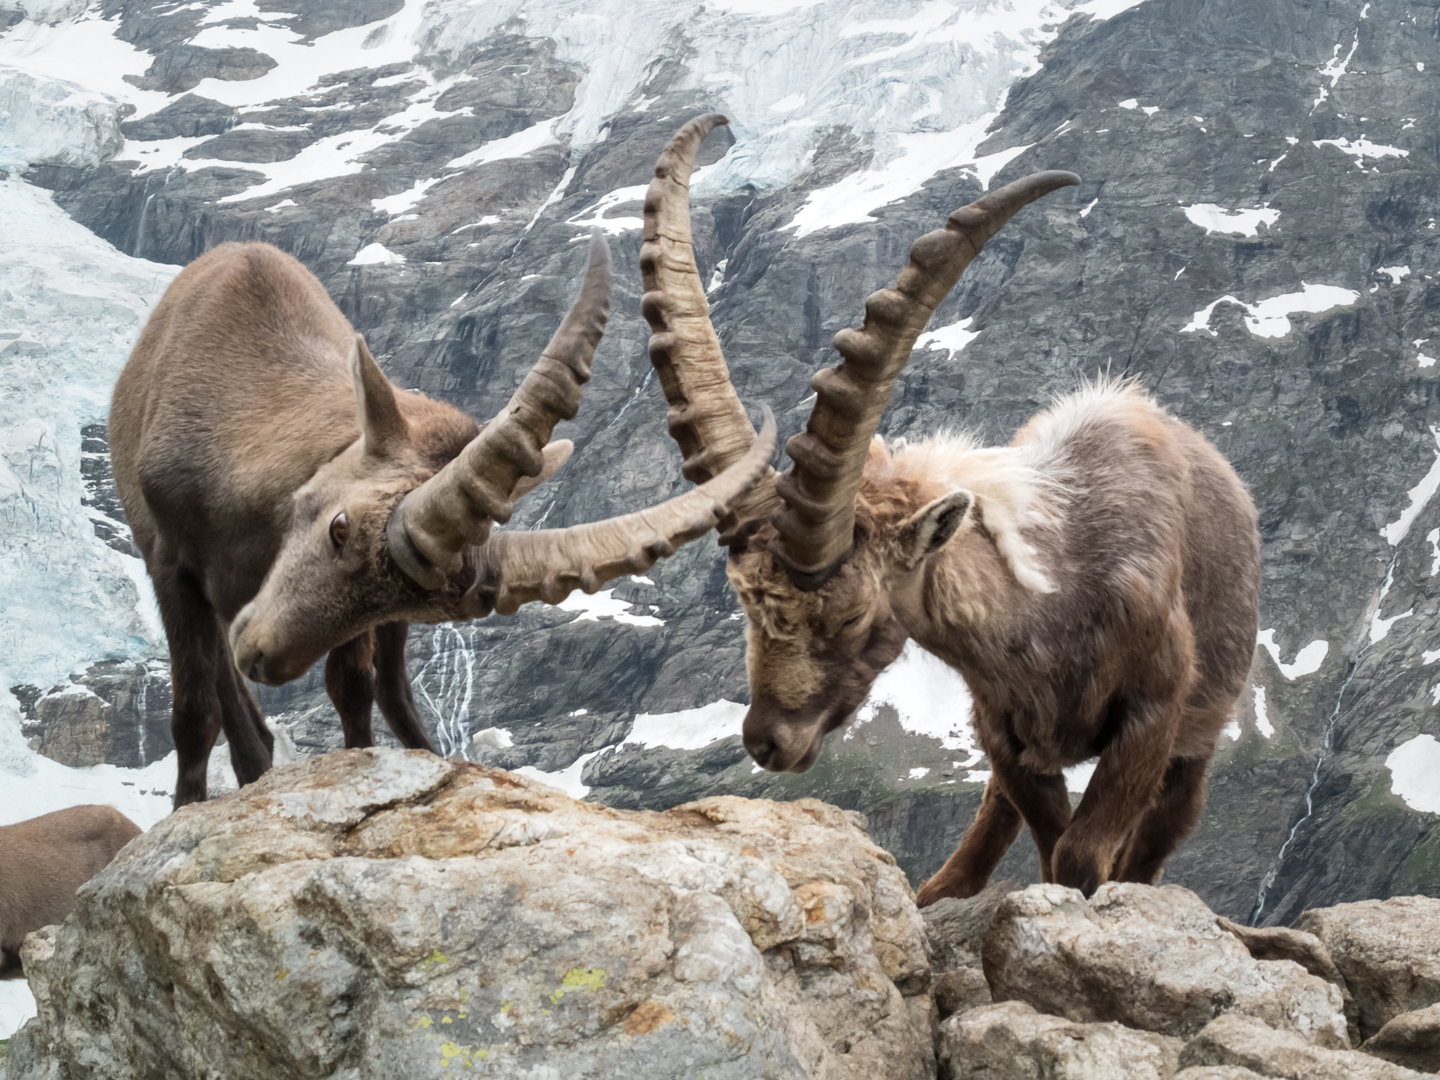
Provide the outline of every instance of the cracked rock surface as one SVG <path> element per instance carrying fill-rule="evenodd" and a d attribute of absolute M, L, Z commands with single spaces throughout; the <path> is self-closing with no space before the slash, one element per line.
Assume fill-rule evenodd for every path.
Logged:
<path fill-rule="evenodd" d="M 177 812 L 134 843 L 81 894 L 72 919 L 31 936 L 23 958 L 40 1013 L 12 1040 L 8 1080 L 88 1076 L 108 1079 L 443 1077 L 473 1068 L 495 1076 L 754 1077 L 918 1080 L 935 1074 L 923 929 L 902 873 L 843 811 L 811 800 L 783 805 L 715 797 L 662 813 L 620 811 L 575 801 L 544 785 L 477 764 L 452 764 L 422 752 L 356 749 L 275 770 L 241 793 Z"/>
<path fill-rule="evenodd" d="M 1219 928 L 1215 916 L 1195 894 L 1179 886 L 1152 887 L 1107 882 L 1088 901 L 1076 890 L 1054 885 L 1036 885 L 1007 897 L 1000 905 L 982 946 L 985 973 L 996 1001 L 1021 1000 L 1039 1010 L 1080 1022 L 1118 1021 L 1132 1028 L 1189 1038 L 1220 1014 L 1237 1013 L 1292 1033 L 1307 1045 L 1350 1048 L 1340 989 L 1290 960 L 1257 961 L 1233 935 Z"/>

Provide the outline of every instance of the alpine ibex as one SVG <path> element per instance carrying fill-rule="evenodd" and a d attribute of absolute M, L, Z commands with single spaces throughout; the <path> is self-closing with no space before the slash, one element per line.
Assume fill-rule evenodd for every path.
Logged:
<path fill-rule="evenodd" d="M 21 977 L 19 950 L 27 934 L 45 926 L 60 922 L 73 910 L 76 890 L 101 871 L 128 842 L 142 831 L 122 813 L 106 805 L 80 805 L 0 828 L 0 979 Z"/>
<path fill-rule="evenodd" d="M 844 362 L 813 377 L 816 400 L 805 431 L 788 442 L 792 471 L 762 479 L 720 524 L 730 579 L 748 616 L 747 660 L 752 700 L 742 731 L 748 752 L 767 770 L 804 771 L 815 760 L 825 735 L 847 721 L 909 638 L 960 671 L 972 693 L 974 726 L 993 770 L 977 817 L 950 861 L 919 890 L 920 904 L 979 891 L 1025 821 L 1036 839 L 1044 879 L 1091 892 L 1107 879 L 1152 882 L 1202 810 L 1208 760 L 1248 674 L 1256 635 L 1259 575 L 1257 516 L 1245 486 L 1213 446 L 1129 384 L 1102 383 L 1058 402 L 1025 425 L 1006 448 L 985 448 L 953 434 L 891 448 L 872 440 L 894 384 L 927 320 L 987 240 L 1022 206 L 1079 178 L 1045 171 L 992 191 L 916 242 L 897 286 L 868 298 L 864 327 L 834 337 Z M 670 427 L 695 481 L 718 473 L 746 450 L 749 427 L 730 381 L 689 243 L 688 182 L 697 145 L 724 117 L 707 115 L 682 127 L 659 160 L 647 200 L 642 258 L 653 361 L 671 406 Z M 1061 770 L 1099 755 L 1092 778 L 1073 816 Z"/>
<path fill-rule="evenodd" d="M 567 458 L 570 443 L 546 444 L 557 421 L 574 416 L 608 312 L 611 274 L 608 248 L 597 234 L 580 296 L 532 370 L 495 420 L 484 428 L 451 406 L 393 387 L 319 281 L 295 259 L 264 243 L 222 244 L 179 273 L 155 309 L 117 382 L 110 416 L 116 487 L 155 588 L 170 647 L 174 688 L 172 728 L 179 761 L 175 806 L 205 799 L 207 756 L 223 727 L 239 783 L 249 783 L 270 767 L 273 739 L 240 675 L 275 685 L 296 678 L 327 652 L 326 687 L 343 721 L 346 746 L 371 746 L 370 712 L 373 699 L 406 747 L 432 749 L 418 720 L 404 665 L 407 625 L 511 612 L 530 599 L 558 603 L 577 587 L 593 592 L 615 576 L 638 573 L 708 529 L 768 466 L 775 439 L 771 422 L 734 466 L 714 481 L 645 511 L 568 529 L 490 534 L 492 523 L 508 521 L 515 501 Z"/>

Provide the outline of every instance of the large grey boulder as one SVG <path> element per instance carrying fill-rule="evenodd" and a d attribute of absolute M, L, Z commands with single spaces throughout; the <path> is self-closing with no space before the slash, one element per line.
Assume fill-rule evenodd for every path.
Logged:
<path fill-rule="evenodd" d="M 1361 1046 L 1362 1050 L 1386 1060 L 1425 1072 L 1440 1072 L 1440 1003 L 1394 1017 Z"/>
<path fill-rule="evenodd" d="M 996 1001 L 1022 1000 L 1039 1010 L 1082 1022 L 1117 1021 L 1135 1028 L 1188 1038 L 1221 1013 L 1237 1012 L 1292 1031 L 1305 1042 L 1328 1047 L 1349 1047 L 1340 990 L 1291 961 L 1255 961 L 1237 938 L 1217 927 L 1215 916 L 1195 894 L 1178 886 L 1155 887 L 1124 883 L 1106 883 L 1087 901 L 1077 889 L 1038 884 L 1004 898 L 983 944 L 984 970 Z"/>
<path fill-rule="evenodd" d="M 1186 1068 L 1179 1075 L 1187 1080 L 1196 1080 L 1189 1067 L 1238 1067 L 1259 1075 L 1287 1080 L 1414 1080 L 1426 1074 L 1388 1062 L 1358 1051 L 1317 1047 L 1292 1031 L 1277 1031 L 1257 1019 L 1236 1014 L 1227 1014 L 1217 1018 L 1186 1044 L 1180 1055 L 1180 1064 Z"/>
<path fill-rule="evenodd" d="M 981 1007 L 946 1020 L 940 1027 L 939 1055 L 941 1080 L 1127 1080 L 1170 1080 L 1176 1073 L 1182 1042 L 1178 1038 L 1133 1030 L 1117 1023 L 1082 1024 L 1039 1013 L 1019 1001 Z"/>
<path fill-rule="evenodd" d="M 1327 947 L 1355 999 L 1359 1016 L 1360 1037 L 1367 1040 L 1397 1016 L 1440 1002 L 1440 899 L 1421 896 L 1407 896 L 1386 900 L 1369 900 L 1306 911 L 1296 923 L 1297 929 L 1314 934 Z"/>
<path fill-rule="evenodd" d="M 421 752 L 355 749 L 277 769 L 233 796 L 183 809 L 159 824 L 80 894 L 73 918 L 30 937 L 23 956 L 39 1013 L 12 1041 L 9 1080 L 88 1076 L 116 1080 L 209 1077 L 290 1080 L 453 1077 L 471 1068 L 506 1077 L 888 1078 L 922 1080 L 935 1072 L 922 924 L 902 873 L 842 811 L 810 799 L 786 805 L 716 797 L 662 813 L 627 813 L 575 801 L 541 784 L 484 766 L 452 763 Z"/>

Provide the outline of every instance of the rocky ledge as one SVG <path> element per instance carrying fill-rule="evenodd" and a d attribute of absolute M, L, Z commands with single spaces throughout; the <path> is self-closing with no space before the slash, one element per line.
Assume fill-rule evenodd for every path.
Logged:
<path fill-rule="evenodd" d="M 654 1077 L 1003 1080 L 1403 1078 L 1440 1070 L 1440 901 L 1415 897 L 1306 912 L 1299 929 L 1239 927 L 1178 886 L 1105 885 L 1089 900 L 1061 886 L 998 883 L 971 900 L 945 900 L 920 914 L 893 858 L 869 840 L 862 817 L 809 799 L 786 804 L 721 796 L 658 813 L 584 804 L 523 776 L 415 752 L 370 749 L 329 754 L 275 770 L 240 793 L 178 812 L 135 841 L 82 893 L 70 919 L 30 936 L 23 955 L 39 1013 L 11 1042 L 8 1080 L 443 1077 L 464 1074 L 544 1080 Z"/>

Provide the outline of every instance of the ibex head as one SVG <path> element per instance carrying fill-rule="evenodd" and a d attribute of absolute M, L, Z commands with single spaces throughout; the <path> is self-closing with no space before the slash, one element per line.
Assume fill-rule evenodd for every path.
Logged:
<path fill-rule="evenodd" d="M 357 335 L 350 354 L 361 435 L 294 492 L 289 529 L 259 592 L 232 622 L 230 644 L 238 669 L 251 679 L 276 685 L 297 677 L 331 649 L 380 622 L 434 622 L 512 611 L 531 598 L 556 604 L 577 587 L 594 593 L 607 579 L 644 570 L 685 542 L 705 533 L 769 466 L 774 447 L 773 419 L 730 469 L 709 483 L 646 511 L 572 528 L 490 536 L 493 523 L 508 521 L 516 500 L 566 462 L 572 444 L 548 442 L 556 422 L 574 417 L 609 310 L 611 267 L 607 245 L 597 233 L 581 295 L 509 403 L 484 430 L 454 409 L 392 386 Z"/>
<path fill-rule="evenodd" d="M 744 745 L 766 769 L 804 771 L 815 759 L 825 734 L 843 724 L 863 702 L 878 674 L 899 656 L 914 616 L 924 562 L 949 540 L 970 530 L 974 494 L 907 484 L 861 489 L 872 441 L 893 387 L 928 319 L 987 240 L 1022 206 L 1060 187 L 1080 182 L 1072 173 L 1054 171 L 1035 174 L 992 192 L 952 214 L 945 227 L 919 238 L 896 287 L 875 293 L 867 301 L 864 328 L 841 330 L 834 341 L 844 363 L 819 371 L 811 382 L 817 396 L 806 431 L 788 440 L 793 469 L 781 477 L 769 472 L 721 524 L 721 543 L 730 546 L 728 575 L 748 615 L 747 660 L 753 702 L 744 723 Z M 646 291 L 644 311 L 654 330 L 650 353 L 670 405 L 669 426 L 685 457 L 684 475 L 699 480 L 722 469 L 742 451 L 749 424 L 731 385 L 689 242 L 688 183 L 695 153 L 705 136 L 726 118 L 711 114 L 685 124 L 662 154 L 647 198 L 645 242 L 641 255 Z"/>

